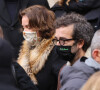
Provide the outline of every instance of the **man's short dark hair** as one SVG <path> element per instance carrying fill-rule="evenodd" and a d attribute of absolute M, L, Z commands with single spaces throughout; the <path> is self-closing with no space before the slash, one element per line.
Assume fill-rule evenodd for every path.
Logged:
<path fill-rule="evenodd" d="M 70 25 L 74 25 L 73 33 L 72 37 L 74 37 L 72 38 L 76 40 L 76 42 L 77 42 L 81 40 L 84 40 L 84 44 L 82 48 L 85 52 L 86 51 L 90 45 L 91 43 L 91 42 L 94 32 L 93 28 L 89 22 L 87 22 L 87 21 L 82 15 L 75 13 L 70 13 L 68 14 L 63 16 L 59 18 L 57 18 L 54 24 L 55 29 L 57 29 L 61 27 L 66 27 Z"/>

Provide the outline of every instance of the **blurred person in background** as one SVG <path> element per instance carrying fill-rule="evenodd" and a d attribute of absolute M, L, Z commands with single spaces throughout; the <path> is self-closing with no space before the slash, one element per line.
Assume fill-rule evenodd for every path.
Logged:
<path fill-rule="evenodd" d="M 18 88 L 16 85 L 15 79 L 14 79 L 11 66 L 12 62 L 12 53 L 13 53 L 12 49 L 10 45 L 7 41 L 0 38 L 0 90 L 21 90 L 19 89 Z"/>
<path fill-rule="evenodd" d="M 52 8 L 52 9 L 55 13 L 57 18 L 58 17 L 59 17 L 63 15 L 64 14 L 66 14 L 70 12 L 75 12 L 80 14 L 84 16 L 92 25 L 94 29 L 94 31 L 98 30 L 100 27 L 100 0 L 59 0 Z"/>
<path fill-rule="evenodd" d="M 32 82 L 31 80 L 24 70 L 18 63 L 14 62 L 13 61 L 13 51 L 11 45 L 5 40 L 1 38 L 0 39 L 0 90 L 38 90 Z M 20 71 L 20 76 L 19 74 Z"/>
<path fill-rule="evenodd" d="M 95 73 L 94 73 L 87 81 L 83 86 L 81 90 L 100 90 L 100 84 L 99 86 L 100 82 L 100 71 L 99 71 Z"/>

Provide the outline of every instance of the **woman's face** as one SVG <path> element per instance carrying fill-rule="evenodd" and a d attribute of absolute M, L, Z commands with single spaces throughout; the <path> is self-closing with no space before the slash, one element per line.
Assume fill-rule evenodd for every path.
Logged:
<path fill-rule="evenodd" d="M 38 30 L 37 32 L 36 29 L 35 28 L 31 28 L 29 25 L 29 20 L 27 16 L 25 14 L 22 18 L 22 26 L 24 30 L 25 31 L 32 32 L 36 31 L 37 33 L 37 36 L 39 36 Z M 34 22 L 33 21 L 33 23 L 34 23 Z"/>
<path fill-rule="evenodd" d="M 29 20 L 27 16 L 24 15 L 22 18 L 22 24 L 24 31 L 34 32 L 32 31 L 35 31 L 31 28 L 30 28 L 29 24 Z"/>

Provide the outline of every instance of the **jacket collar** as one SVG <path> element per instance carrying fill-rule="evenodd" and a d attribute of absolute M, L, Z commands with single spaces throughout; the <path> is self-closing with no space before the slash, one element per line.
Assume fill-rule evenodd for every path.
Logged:
<path fill-rule="evenodd" d="M 100 69 L 100 64 L 96 62 L 93 58 L 88 58 L 87 60 L 86 58 L 85 64 L 87 64 L 87 65 L 96 69 Z"/>

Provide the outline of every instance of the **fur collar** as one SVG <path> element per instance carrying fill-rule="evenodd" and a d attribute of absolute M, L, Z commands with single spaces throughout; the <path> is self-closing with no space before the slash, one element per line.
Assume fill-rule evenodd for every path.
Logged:
<path fill-rule="evenodd" d="M 31 49 L 31 45 L 26 41 L 24 41 L 22 46 L 20 52 L 18 60 L 18 63 L 23 67 L 26 72 L 30 77 L 34 83 L 35 84 L 37 84 L 38 83 L 36 78 L 35 75 L 43 68 L 48 57 L 50 53 L 54 46 L 52 41 L 53 37 L 50 39 L 44 39 L 33 49 Z"/>

